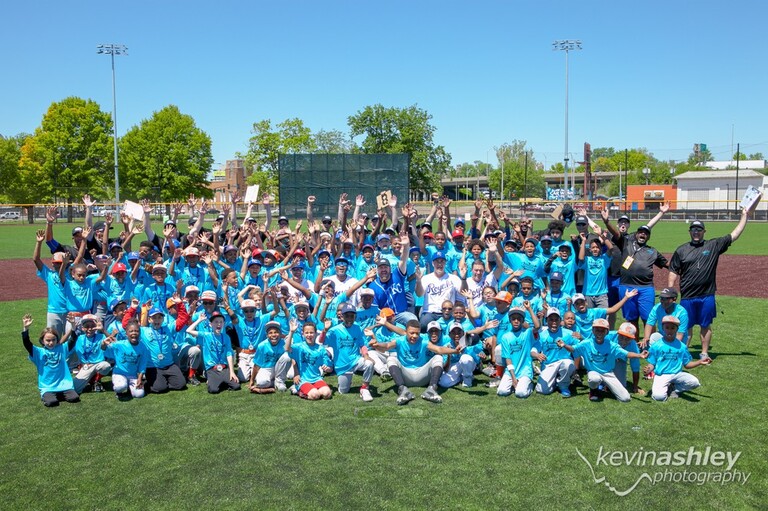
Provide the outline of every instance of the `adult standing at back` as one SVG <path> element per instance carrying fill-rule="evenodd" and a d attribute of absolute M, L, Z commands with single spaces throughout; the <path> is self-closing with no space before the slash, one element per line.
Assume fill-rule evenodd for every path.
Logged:
<path fill-rule="evenodd" d="M 692 222 L 689 227 L 690 242 L 684 244 L 677 248 L 672 257 L 667 287 L 674 288 L 679 278 L 681 298 L 680 305 L 687 310 L 689 321 L 688 339 L 692 338 L 693 325 L 700 325 L 701 350 L 700 359 L 708 358 L 708 351 L 712 335 L 710 326 L 716 315 L 715 295 L 716 291 L 716 274 L 719 258 L 742 233 L 746 225 L 749 215 L 757 206 L 759 199 L 748 209 L 743 209 L 738 223 L 730 234 L 709 240 L 704 239 L 706 231 L 703 222 L 697 220 Z"/>

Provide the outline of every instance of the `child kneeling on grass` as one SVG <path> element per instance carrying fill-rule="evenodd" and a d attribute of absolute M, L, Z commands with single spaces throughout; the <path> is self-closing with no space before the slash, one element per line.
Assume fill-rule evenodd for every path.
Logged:
<path fill-rule="evenodd" d="M 22 342 L 29 355 L 29 360 L 36 366 L 38 373 L 38 386 L 43 404 L 47 407 L 57 406 L 62 399 L 73 404 L 80 401 L 79 395 L 74 391 L 74 383 L 67 362 L 67 358 L 71 348 L 71 344 L 60 342 L 60 336 L 54 328 L 45 328 L 40 335 L 39 341 L 42 347 L 33 346 L 29 337 L 29 327 L 33 322 L 32 315 L 26 314 L 22 319 L 23 326 L 22 335 Z"/>
<path fill-rule="evenodd" d="M 260 342 L 257 346 L 249 381 L 249 389 L 254 393 L 263 394 L 278 391 L 286 391 L 285 379 L 291 366 L 290 356 L 286 353 L 285 342 L 282 336 L 280 323 L 276 321 L 268 321 L 265 326 L 267 339 Z"/>
<path fill-rule="evenodd" d="M 305 323 L 302 328 L 302 339 L 297 339 L 295 343 L 292 341 L 298 328 L 298 322 L 292 318 L 288 335 L 285 345 L 285 351 L 291 355 L 295 368 L 294 384 L 298 390 L 298 394 L 301 398 L 309 400 L 331 399 L 332 395 L 331 389 L 323 379 L 323 374 L 330 373 L 331 369 L 331 362 L 325 347 L 316 341 L 317 333 L 315 324 L 310 322 Z M 330 320 L 325 320 L 325 330 L 319 335 L 323 337 L 331 325 Z"/>
<path fill-rule="evenodd" d="M 106 337 L 101 344 L 101 348 L 104 352 L 105 357 L 115 360 L 115 366 L 113 370 L 112 381 L 113 389 L 118 399 L 123 400 L 134 398 L 141 398 L 145 396 L 144 383 L 144 375 L 150 355 L 147 349 L 140 341 L 140 326 L 136 320 L 131 320 L 126 325 L 125 330 L 126 340 L 117 340 L 112 336 Z"/>
<path fill-rule="evenodd" d="M 222 332 L 225 321 L 223 315 L 217 310 L 210 314 L 211 331 L 200 331 L 196 330 L 198 324 L 208 317 L 204 311 L 187 329 L 187 334 L 196 340 L 202 347 L 203 361 L 206 372 L 207 388 L 209 393 L 216 394 L 225 388 L 229 390 L 239 390 L 241 387 L 234 369 L 234 354 L 229 336 Z"/>

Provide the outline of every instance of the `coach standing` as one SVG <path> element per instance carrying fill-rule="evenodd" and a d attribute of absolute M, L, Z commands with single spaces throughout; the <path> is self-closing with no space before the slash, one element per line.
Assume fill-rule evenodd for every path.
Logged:
<path fill-rule="evenodd" d="M 688 339 L 692 338 L 692 329 L 695 324 L 700 326 L 701 349 L 700 358 L 707 358 L 712 335 L 710 326 L 716 315 L 715 295 L 716 291 L 716 272 L 720 255 L 726 251 L 734 241 L 738 239 L 745 228 L 749 215 L 759 203 L 759 199 L 748 209 L 743 209 L 739 223 L 729 235 L 705 241 L 704 236 L 706 231 L 703 223 L 697 220 L 690 223 L 689 230 L 691 241 L 678 247 L 672 256 L 667 286 L 673 289 L 679 277 L 681 297 L 680 305 L 687 310 L 689 318 Z"/>

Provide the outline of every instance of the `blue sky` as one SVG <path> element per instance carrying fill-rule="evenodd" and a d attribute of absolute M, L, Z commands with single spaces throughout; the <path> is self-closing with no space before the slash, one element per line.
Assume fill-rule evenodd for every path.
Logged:
<path fill-rule="evenodd" d="M 258 1 L 14 2 L 4 5 L 0 34 L 0 50 L 6 71 L 0 81 L 0 135 L 34 131 L 50 103 L 72 95 L 93 99 L 111 113 L 112 95 L 109 57 L 95 54 L 98 43 L 126 44 L 129 55 L 116 58 L 119 135 L 168 104 L 175 104 L 212 137 L 215 162 L 223 162 L 246 148 L 253 122 L 300 117 L 311 130 L 346 129 L 346 117 L 370 104 L 403 107 L 415 104 L 432 114 L 437 143 L 444 145 L 455 163 L 493 158 L 493 147 L 515 139 L 527 140 L 537 159 L 549 165 L 562 160 L 564 151 L 565 53 L 551 50 L 554 39 L 580 39 L 584 49 L 570 54 L 570 151 L 578 162 L 585 140 L 595 147 L 646 147 L 660 159 L 686 159 L 696 141 L 706 143 L 716 159 L 730 159 L 732 142 L 741 142 L 743 152 L 768 154 L 766 49 L 762 20 L 768 15 L 765 1 L 524 2 L 388 1 Z"/>

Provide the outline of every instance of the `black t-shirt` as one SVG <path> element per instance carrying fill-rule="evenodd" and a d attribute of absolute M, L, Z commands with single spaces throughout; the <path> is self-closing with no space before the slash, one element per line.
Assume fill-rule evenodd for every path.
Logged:
<path fill-rule="evenodd" d="M 692 242 L 684 244 L 677 248 L 672 257 L 670 265 L 670 270 L 679 275 L 681 298 L 687 298 L 714 295 L 716 291 L 716 271 L 720 255 L 728 249 L 732 242 L 731 234 L 722 237 L 704 241 L 696 244 Z"/>
<path fill-rule="evenodd" d="M 653 286 L 653 266 L 655 265 L 661 268 L 668 267 L 668 260 L 654 248 L 647 245 L 639 245 L 633 234 L 625 239 L 621 252 L 621 262 L 620 283 L 624 285 L 641 286 Z M 628 257 L 631 257 L 633 261 L 628 268 L 624 267 Z"/>

